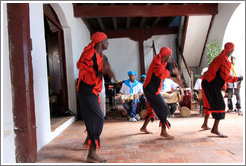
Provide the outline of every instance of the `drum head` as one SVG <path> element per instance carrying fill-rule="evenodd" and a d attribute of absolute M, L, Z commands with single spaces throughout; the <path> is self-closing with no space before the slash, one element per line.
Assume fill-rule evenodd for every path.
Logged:
<path fill-rule="evenodd" d="M 191 116 L 191 113 L 189 108 L 184 106 L 182 108 L 181 106 L 180 113 L 182 117 L 187 117 Z"/>

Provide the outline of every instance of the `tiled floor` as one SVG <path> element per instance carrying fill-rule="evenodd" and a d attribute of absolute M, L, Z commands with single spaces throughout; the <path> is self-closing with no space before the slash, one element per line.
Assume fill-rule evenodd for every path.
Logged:
<path fill-rule="evenodd" d="M 144 121 L 142 120 L 135 122 L 128 122 L 125 117 L 119 118 L 110 118 L 105 121 L 101 137 L 101 149 L 98 153 L 100 156 L 106 158 L 108 163 L 239 163 L 244 163 L 243 155 L 244 147 L 244 117 L 240 116 L 233 112 L 226 114 L 226 118 L 220 122 L 219 128 L 222 133 L 228 135 L 228 138 L 219 138 L 213 134 L 209 130 L 204 131 L 200 128 L 203 121 L 203 117 L 198 115 L 186 118 L 179 117 L 169 118 L 172 126 L 168 131 L 171 135 L 175 136 L 175 140 L 166 140 L 159 136 L 160 132 L 159 124 L 159 120 L 149 124 L 148 129 L 154 133 L 152 134 L 145 134 L 138 132 Z M 76 121 L 63 132 L 38 152 L 38 163 L 84 163 L 87 155 L 87 150 L 82 147 L 82 144 L 87 136 L 84 132 L 85 126 L 83 121 Z M 214 121 L 211 117 L 209 120 L 209 127 L 212 127 Z"/>

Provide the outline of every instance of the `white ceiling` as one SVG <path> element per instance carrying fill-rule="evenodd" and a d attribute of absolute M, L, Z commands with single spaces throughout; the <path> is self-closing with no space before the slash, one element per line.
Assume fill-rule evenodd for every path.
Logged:
<path fill-rule="evenodd" d="M 195 67 L 199 66 L 200 61 L 202 54 L 202 53 L 206 39 L 210 23 L 212 17 L 211 15 L 209 16 L 190 16 L 188 20 L 188 24 L 186 34 L 184 43 L 184 47 L 183 54 L 188 66 L 191 67 Z"/>

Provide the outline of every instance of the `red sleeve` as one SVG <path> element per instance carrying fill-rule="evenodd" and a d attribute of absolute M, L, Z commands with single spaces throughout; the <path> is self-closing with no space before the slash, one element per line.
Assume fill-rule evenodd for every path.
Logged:
<path fill-rule="evenodd" d="M 94 69 L 93 68 L 93 61 L 91 57 L 93 57 L 86 54 L 82 56 L 80 60 L 79 73 L 80 71 L 79 76 L 86 84 L 92 85 L 96 83 L 95 81 L 96 79 L 96 74 Z"/>
<path fill-rule="evenodd" d="M 170 73 L 168 69 L 166 69 L 166 65 L 159 64 L 155 64 L 154 68 L 154 72 L 156 76 L 162 79 L 164 79 L 170 76 Z"/>
<path fill-rule="evenodd" d="M 237 81 L 238 79 L 238 77 L 232 76 L 231 77 L 230 71 L 231 67 L 231 63 L 227 60 L 224 60 L 221 65 L 221 69 L 220 72 L 222 79 L 226 82 L 232 83 Z"/>

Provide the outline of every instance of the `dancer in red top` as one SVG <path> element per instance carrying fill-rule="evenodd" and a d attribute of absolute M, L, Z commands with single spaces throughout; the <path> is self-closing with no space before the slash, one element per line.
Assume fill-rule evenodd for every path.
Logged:
<path fill-rule="evenodd" d="M 204 109 L 205 117 L 204 122 L 202 126 L 203 129 L 209 129 L 207 125 L 207 121 L 210 113 L 211 113 L 213 118 L 215 119 L 213 127 L 211 130 L 212 133 L 217 135 L 220 137 L 226 137 L 228 136 L 224 135 L 218 131 L 218 127 L 220 120 L 225 118 L 225 105 L 221 90 L 225 84 L 225 82 L 234 82 L 239 81 L 243 79 L 243 77 L 234 77 L 230 75 L 231 64 L 229 60 L 227 59 L 230 57 L 234 50 L 234 44 L 230 42 L 224 45 L 224 50 L 213 60 L 204 76 L 204 78 L 202 82 L 202 92 L 204 105 Z"/>
<path fill-rule="evenodd" d="M 108 40 L 107 35 L 101 32 L 97 32 L 92 35 L 91 42 L 87 47 L 85 47 L 83 52 L 77 64 L 77 68 L 79 69 L 79 76 L 77 88 L 78 94 L 79 94 L 80 110 L 85 123 L 88 136 L 88 150 L 89 150 L 87 158 L 87 162 L 106 162 L 106 160 L 100 157 L 96 153 L 96 147 L 100 150 L 100 137 L 103 127 L 104 122 L 104 118 L 103 113 L 100 107 L 100 103 L 99 94 L 102 89 L 102 75 L 109 75 L 110 77 L 114 77 L 114 75 L 110 68 L 109 64 L 106 57 L 102 52 L 108 48 Z"/>
<path fill-rule="evenodd" d="M 150 133 L 152 133 L 146 129 L 147 126 L 151 119 L 153 122 L 155 114 L 157 115 L 157 116 L 160 120 L 160 126 L 162 127 L 160 136 L 161 136 L 167 139 L 174 139 L 174 137 L 168 134 L 166 130 L 166 125 L 169 129 L 170 124 L 167 120 L 168 111 L 168 107 L 162 96 L 160 95 L 161 89 L 163 85 L 163 80 L 168 77 L 169 77 L 171 71 L 166 68 L 167 64 L 168 61 L 172 53 L 171 49 L 167 47 L 162 47 L 159 54 L 155 56 L 149 68 L 145 82 L 143 86 L 144 93 L 147 99 L 147 112 L 144 123 L 140 130 L 141 132 Z"/>

